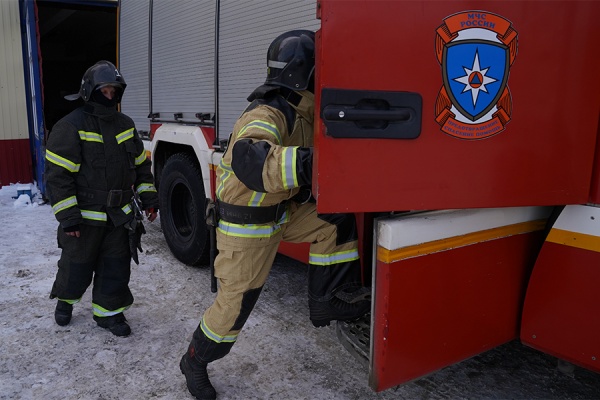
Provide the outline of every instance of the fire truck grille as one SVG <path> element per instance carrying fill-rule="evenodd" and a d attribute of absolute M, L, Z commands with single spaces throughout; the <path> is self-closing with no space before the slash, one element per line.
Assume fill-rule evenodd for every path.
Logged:
<path fill-rule="evenodd" d="M 337 336 L 341 343 L 354 357 L 358 359 L 363 366 L 369 368 L 370 341 L 370 329 L 371 315 L 367 313 L 365 316 L 353 321 L 338 321 L 337 323 L 336 330 Z"/>

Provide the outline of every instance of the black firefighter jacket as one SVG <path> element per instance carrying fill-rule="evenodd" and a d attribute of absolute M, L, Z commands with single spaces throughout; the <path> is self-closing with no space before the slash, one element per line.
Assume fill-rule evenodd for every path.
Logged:
<path fill-rule="evenodd" d="M 140 196 L 144 209 L 158 208 L 158 199 L 151 171 L 151 161 L 147 159 L 143 144 L 136 130 L 132 119 L 113 108 L 106 107 L 89 101 L 83 106 L 75 110 L 56 123 L 47 141 L 45 174 L 47 193 L 55 215 L 61 226 L 65 228 L 80 224 L 103 226 L 110 222 L 117 227 L 134 218 L 131 203 L 132 190 L 136 191 Z"/>

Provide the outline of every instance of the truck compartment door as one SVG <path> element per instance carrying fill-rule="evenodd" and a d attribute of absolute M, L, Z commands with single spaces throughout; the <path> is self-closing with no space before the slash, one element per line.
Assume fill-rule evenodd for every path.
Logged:
<path fill-rule="evenodd" d="M 317 7 L 322 26 L 317 36 L 315 155 L 314 191 L 320 212 L 357 212 L 544 205 L 584 203 L 588 200 L 598 125 L 600 81 L 600 58 L 596 54 L 596 43 L 600 42 L 600 30 L 596 29 L 596 18 L 600 13 L 600 2 L 560 1 L 547 2 L 525 1 L 521 2 L 489 1 L 478 3 L 458 1 L 372 1 L 319 0 Z"/>
<path fill-rule="evenodd" d="M 573 205 L 564 208 L 548 235 L 538 257 L 529 282 L 523 312 L 521 331 L 521 341 L 525 344 L 559 358 L 600 373 L 600 292 L 597 287 L 600 282 L 600 207 Z"/>
<path fill-rule="evenodd" d="M 377 219 L 375 225 L 376 238 L 375 275 L 373 280 L 374 296 L 370 339 L 370 386 L 378 391 L 410 381 L 518 338 L 520 317 L 528 277 L 543 239 L 544 228 L 552 207 L 518 207 L 513 208 L 457 210 L 414 213 Z"/>

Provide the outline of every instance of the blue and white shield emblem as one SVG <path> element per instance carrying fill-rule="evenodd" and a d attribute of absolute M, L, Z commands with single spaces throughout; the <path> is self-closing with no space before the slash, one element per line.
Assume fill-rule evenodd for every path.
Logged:
<path fill-rule="evenodd" d="M 484 116 L 496 105 L 506 86 L 508 78 L 510 65 L 509 54 L 509 49 L 505 44 L 484 40 L 477 39 L 473 40 L 464 40 L 446 44 L 442 57 L 442 66 L 443 82 L 448 95 L 458 111 L 466 118 L 472 121 L 476 121 Z"/>

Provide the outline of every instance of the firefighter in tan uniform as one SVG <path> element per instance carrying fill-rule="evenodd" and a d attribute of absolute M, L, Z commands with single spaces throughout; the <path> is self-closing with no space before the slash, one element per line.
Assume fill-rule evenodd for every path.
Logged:
<path fill-rule="evenodd" d="M 369 291 L 362 287 L 354 216 L 350 214 L 318 215 L 311 195 L 314 100 L 314 32 L 298 30 L 281 34 L 270 45 L 267 56 L 268 70 L 266 82 L 252 93 L 248 99 L 251 103 L 236 122 L 230 142 L 217 171 L 217 204 L 219 219 L 217 230 L 218 255 L 215 261 L 215 275 L 219 281 L 219 291 L 213 304 L 206 310 L 180 363 L 181 372 L 185 374 L 188 390 L 198 399 L 216 399 L 216 392 L 208 379 L 207 364 L 228 354 L 256 303 L 272 266 L 279 244 L 283 240 L 294 243 L 310 242 L 308 288 L 310 318 L 315 327 L 328 326 L 332 320 L 346 320 L 358 318 L 370 310 Z"/>

